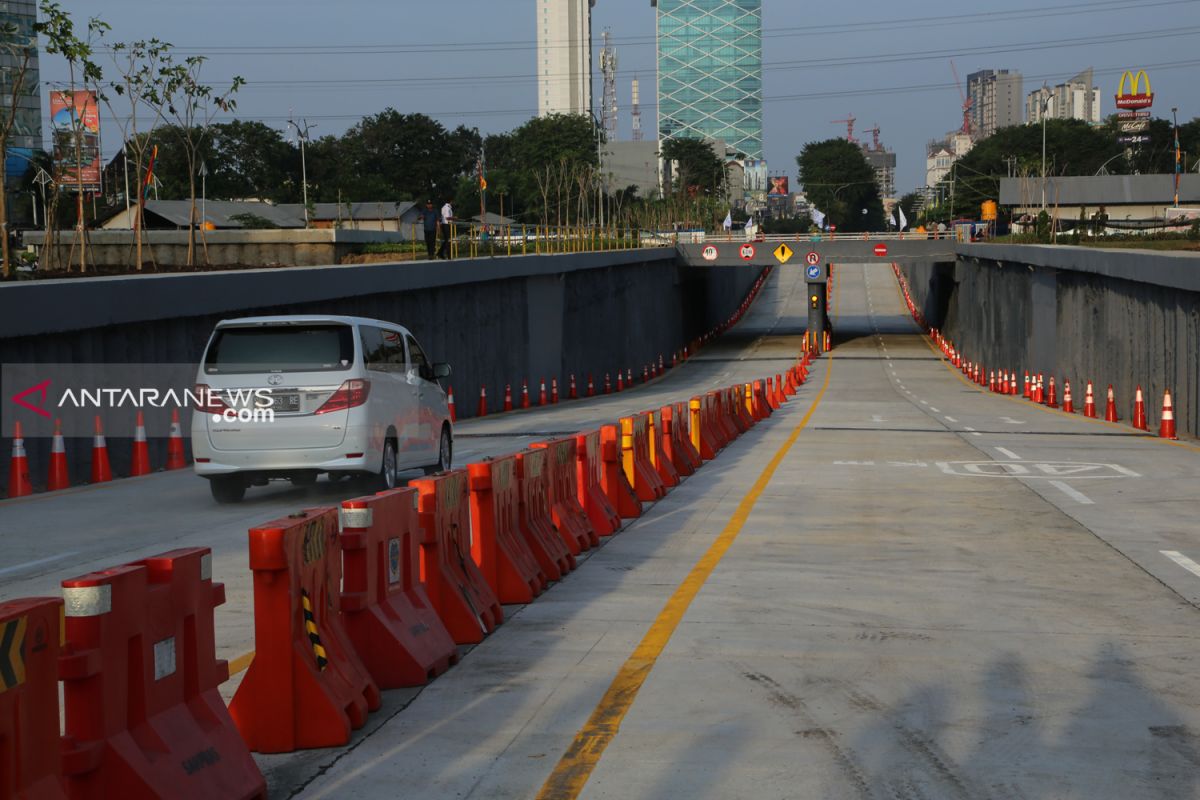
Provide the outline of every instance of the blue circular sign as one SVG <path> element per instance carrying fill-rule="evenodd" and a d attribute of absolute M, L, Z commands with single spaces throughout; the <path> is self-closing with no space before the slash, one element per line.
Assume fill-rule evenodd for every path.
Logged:
<path fill-rule="evenodd" d="M 820 265 L 809 265 L 806 269 L 806 273 L 808 278 L 813 280 L 821 278 L 822 268 Z"/>

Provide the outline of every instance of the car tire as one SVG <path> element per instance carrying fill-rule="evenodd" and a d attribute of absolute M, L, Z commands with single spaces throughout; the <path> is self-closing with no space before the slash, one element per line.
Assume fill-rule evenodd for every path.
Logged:
<path fill-rule="evenodd" d="M 242 501 L 246 492 L 246 482 L 240 475 L 227 475 L 225 476 L 217 476 L 209 479 L 211 493 L 215 501 L 220 504 L 235 504 Z"/>
<path fill-rule="evenodd" d="M 397 446 L 394 439 L 388 438 L 385 442 L 380 470 L 375 476 L 373 482 L 377 491 L 384 491 L 396 488 L 398 484 L 397 451 Z"/>
<path fill-rule="evenodd" d="M 444 426 L 442 430 L 439 442 L 439 459 L 436 464 L 425 467 L 424 471 L 426 475 L 432 475 L 450 470 L 452 466 L 452 448 L 453 446 L 451 434 L 449 428 Z"/>

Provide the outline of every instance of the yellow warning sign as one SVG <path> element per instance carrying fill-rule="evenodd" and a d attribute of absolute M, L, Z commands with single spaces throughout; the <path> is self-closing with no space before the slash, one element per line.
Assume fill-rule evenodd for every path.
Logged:
<path fill-rule="evenodd" d="M 27 623 L 27 617 L 19 617 L 0 624 L 0 692 L 14 688 L 25 682 L 24 642 Z"/>
<path fill-rule="evenodd" d="M 773 252 L 774 256 L 781 264 L 785 264 L 791 258 L 794 253 L 792 249 L 785 243 L 781 243 Z"/>

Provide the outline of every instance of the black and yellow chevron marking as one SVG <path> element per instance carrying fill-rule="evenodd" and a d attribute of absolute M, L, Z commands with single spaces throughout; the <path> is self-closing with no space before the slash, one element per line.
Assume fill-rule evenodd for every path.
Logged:
<path fill-rule="evenodd" d="M 305 629 L 313 649 L 319 671 L 324 670 L 328 662 L 326 651 L 321 643 L 320 636 L 315 621 L 311 602 L 307 593 L 302 590 L 302 604 Z"/>
<path fill-rule="evenodd" d="M 0 624 L 0 692 L 12 689 L 24 683 L 26 676 L 24 654 L 25 634 L 27 626 L 27 617 L 23 616 Z"/>

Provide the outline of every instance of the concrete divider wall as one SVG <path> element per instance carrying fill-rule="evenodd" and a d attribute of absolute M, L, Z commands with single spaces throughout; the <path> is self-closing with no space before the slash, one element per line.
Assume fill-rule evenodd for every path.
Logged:
<path fill-rule="evenodd" d="M 949 282 L 945 265 L 901 264 L 915 297 L 933 326 L 941 327 L 966 355 L 990 368 L 1026 370 L 1070 378 L 1076 405 L 1081 406 L 1087 379 L 1094 381 L 1098 404 L 1102 404 L 1108 383 L 1114 385 L 1120 418 L 1130 419 L 1135 389 L 1140 383 L 1145 393 L 1150 421 L 1157 426 L 1164 388 L 1172 391 L 1179 434 L 1198 435 L 1200 416 L 1200 257 L 1187 254 L 1066 247 L 995 245 L 962 245 Z"/>
<path fill-rule="evenodd" d="M 672 249 L 391 265 L 375 265 L 33 282 L 0 286 L 0 363 L 196 363 L 215 323 L 224 318 L 263 314 L 304 313 L 359 315 L 397 322 L 411 329 L 434 360 L 451 362 L 459 418 L 474 416 L 481 383 L 486 385 L 492 410 L 501 408 L 505 381 L 513 383 L 514 398 L 519 396 L 521 378 L 528 378 L 534 403 L 540 377 L 560 379 L 560 395 L 566 398 L 568 375 L 574 371 L 583 395 L 589 370 L 602 390 L 604 373 L 629 368 L 640 382 L 642 367 L 662 354 L 664 358 L 732 313 L 762 270 L 748 266 L 693 271 L 678 263 Z M 85 478 L 90 461 L 90 440 L 68 440 L 73 483 Z M 49 442 L 29 441 L 35 485 L 43 482 Z M 109 447 L 115 473 L 128 472 L 129 440 L 109 438 Z M 154 466 L 165 461 L 165 439 L 151 441 Z M 0 439 L 0 452 L 9 453 L 11 439 Z M 25 387 L 3 387 L 5 398 Z M 151 437 L 165 436 L 165 429 L 149 431 Z"/>

